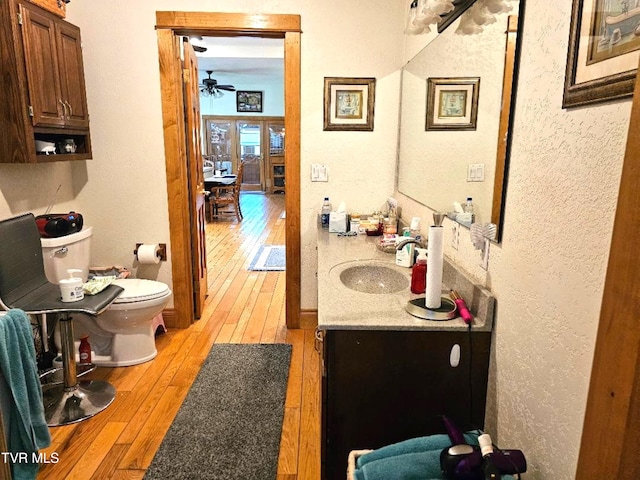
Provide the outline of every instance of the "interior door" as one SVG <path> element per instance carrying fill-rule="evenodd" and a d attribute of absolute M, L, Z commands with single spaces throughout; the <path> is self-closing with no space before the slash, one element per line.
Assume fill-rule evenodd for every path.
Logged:
<path fill-rule="evenodd" d="M 193 48 L 186 37 L 183 41 L 184 53 L 183 74 L 185 105 L 185 136 L 187 144 L 187 169 L 189 177 L 189 189 L 190 203 L 193 208 L 193 214 L 190 219 L 191 229 L 192 258 L 194 282 L 194 310 L 195 318 L 200 318 L 204 307 L 204 301 L 207 294 L 207 274 L 205 226 L 206 222 L 205 208 L 204 169 L 201 145 L 200 118 L 197 59 Z"/>

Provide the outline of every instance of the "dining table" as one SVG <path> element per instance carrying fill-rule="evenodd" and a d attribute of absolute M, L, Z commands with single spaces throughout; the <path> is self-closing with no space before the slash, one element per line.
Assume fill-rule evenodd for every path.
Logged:
<path fill-rule="evenodd" d="M 217 175 L 205 175 L 204 180 L 205 188 L 208 192 L 212 187 L 218 186 L 233 185 L 237 179 L 237 175 L 233 174 L 223 174 Z"/>

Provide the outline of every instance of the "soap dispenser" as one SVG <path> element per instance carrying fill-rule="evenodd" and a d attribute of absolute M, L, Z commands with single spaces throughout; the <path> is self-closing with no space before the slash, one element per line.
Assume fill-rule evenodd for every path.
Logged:
<path fill-rule="evenodd" d="M 427 256 L 427 249 L 420 248 L 416 248 L 418 255 L 416 262 L 412 267 L 411 282 L 411 292 L 415 294 L 420 294 L 425 293 L 426 289 Z"/>
<path fill-rule="evenodd" d="M 61 302 L 73 302 L 82 300 L 84 298 L 83 281 L 81 277 L 74 277 L 74 274 L 82 273 L 82 270 L 78 269 L 68 269 L 69 278 L 61 279 L 59 283 L 61 294 Z"/>

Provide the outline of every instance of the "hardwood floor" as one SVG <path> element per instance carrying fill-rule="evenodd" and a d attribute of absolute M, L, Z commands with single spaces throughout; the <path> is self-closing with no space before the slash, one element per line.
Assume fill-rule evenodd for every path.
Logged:
<path fill-rule="evenodd" d="M 112 405 L 94 417 L 78 424 L 51 428 L 52 445 L 45 450 L 49 459 L 56 452 L 59 462 L 43 465 L 37 479 L 142 479 L 213 343 L 291 343 L 293 347 L 278 468 L 278 480 L 316 480 L 320 478 L 320 378 L 319 357 L 314 347 L 314 330 L 287 330 L 285 323 L 285 272 L 257 272 L 246 270 L 260 244 L 285 244 L 285 220 L 279 217 L 284 210 L 284 196 L 243 193 L 241 202 L 244 220 L 238 224 L 234 219 L 217 221 L 207 224 L 207 252 L 209 293 L 202 318 L 187 329 L 170 331 L 157 337 L 158 356 L 151 362 L 125 368 L 98 368 L 90 377 L 108 380 L 117 389 L 117 397 Z"/>

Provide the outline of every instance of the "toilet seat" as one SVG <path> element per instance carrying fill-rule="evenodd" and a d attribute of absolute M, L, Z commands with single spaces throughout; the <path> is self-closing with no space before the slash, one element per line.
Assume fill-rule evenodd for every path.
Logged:
<path fill-rule="evenodd" d="M 117 305 L 134 304 L 134 303 L 147 302 L 164 298 L 171 294 L 171 291 L 167 285 L 161 282 L 143 279 L 117 279 L 112 283 L 125 289 L 109 308 L 117 308 Z"/>

